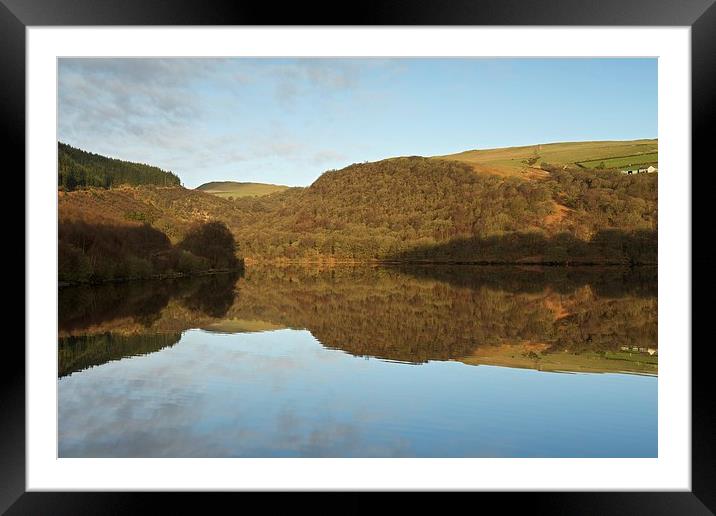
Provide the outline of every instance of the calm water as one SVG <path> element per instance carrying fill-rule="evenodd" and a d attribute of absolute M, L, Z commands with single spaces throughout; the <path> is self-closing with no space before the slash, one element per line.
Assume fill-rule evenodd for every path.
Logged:
<path fill-rule="evenodd" d="M 66 457 L 656 457 L 657 453 L 657 309 L 655 271 L 488 268 L 462 266 L 407 269 L 338 268 L 334 269 L 248 269 L 246 274 L 62 289 L 60 295 L 59 381 L 59 456 Z"/>

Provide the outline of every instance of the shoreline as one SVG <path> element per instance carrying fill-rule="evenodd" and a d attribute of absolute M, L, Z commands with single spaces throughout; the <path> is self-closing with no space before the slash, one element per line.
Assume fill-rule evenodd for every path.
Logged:
<path fill-rule="evenodd" d="M 58 289 L 76 286 L 94 286 L 112 283 L 120 283 L 142 281 L 151 281 L 197 277 L 243 272 L 248 268 L 259 268 L 274 267 L 278 268 L 297 267 L 369 267 L 373 268 L 380 267 L 393 268 L 403 266 L 418 267 L 465 266 L 523 268 L 545 268 L 556 269 L 560 268 L 577 270 L 581 268 L 596 270 L 600 268 L 611 269 L 627 269 L 658 268 L 658 263 L 640 263 L 632 264 L 621 262 L 553 262 L 526 261 L 514 262 L 482 261 L 467 261 L 463 260 L 449 261 L 421 260 L 404 261 L 388 260 L 329 260 L 317 261 L 295 260 L 277 260 L 261 261 L 248 259 L 243 266 L 235 269 L 213 269 L 199 272 L 164 274 L 145 277 L 137 277 L 115 278 L 97 281 L 71 282 L 58 280 Z"/>
<path fill-rule="evenodd" d="M 235 272 L 242 272 L 247 268 L 244 266 L 234 269 L 213 269 L 199 272 L 183 273 L 163 274 L 144 277 L 137 277 L 115 278 L 96 281 L 86 281 L 82 282 L 78 281 L 72 282 L 58 280 L 58 289 L 75 286 L 94 286 L 111 283 L 122 283 L 134 281 L 149 281 L 186 278 L 224 274 Z"/>
<path fill-rule="evenodd" d="M 430 259 L 420 260 L 386 260 L 382 259 L 366 260 L 336 259 L 314 260 L 307 260 L 301 259 L 297 260 L 280 258 L 267 260 L 257 260 L 249 258 L 245 259 L 245 267 L 264 266 L 344 266 L 348 265 L 363 266 L 430 265 L 430 266 L 447 265 L 494 266 L 513 266 L 574 267 L 618 267 L 625 268 L 648 267 L 657 267 L 659 263 L 645 262 L 630 263 L 623 261 L 551 261 L 529 260 L 510 261 L 490 260 L 434 260 Z"/>

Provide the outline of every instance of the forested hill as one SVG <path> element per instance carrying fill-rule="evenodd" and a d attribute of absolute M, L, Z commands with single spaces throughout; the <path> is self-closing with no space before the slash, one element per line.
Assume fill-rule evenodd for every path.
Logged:
<path fill-rule="evenodd" d="M 543 177 L 530 179 L 477 173 L 466 163 L 417 157 L 407 157 L 353 165 L 337 171 L 326 172 L 308 188 L 293 189 L 263 197 L 234 200 L 237 224 L 231 227 L 245 256 L 258 259 L 351 260 L 441 261 L 591 263 L 656 263 L 657 174 L 626 175 L 616 171 L 543 166 Z"/>
<path fill-rule="evenodd" d="M 120 185 L 147 185 L 176 186 L 180 185 L 180 178 L 171 172 L 163 170 L 157 167 L 110 158 L 78 149 L 58 141 L 58 166 L 59 174 L 58 181 L 59 187 L 69 191 L 85 187 L 93 187 L 108 188 Z"/>
<path fill-rule="evenodd" d="M 541 164 L 540 175 L 508 177 L 478 172 L 468 163 L 444 159 L 407 157 L 357 164 L 324 173 L 309 187 L 288 189 L 261 196 L 249 196 L 231 199 L 179 187 L 142 186 L 60 192 L 60 240 L 72 245 L 63 247 L 77 264 L 105 262 L 93 261 L 91 232 L 108 231 L 131 226 L 131 231 L 159 230 L 172 245 L 180 245 L 195 223 L 223 222 L 235 240 L 238 255 L 249 263 L 291 261 L 315 262 L 354 261 L 592 264 L 655 264 L 657 260 L 657 174 L 626 175 L 616 171 Z M 143 257 L 144 233 L 137 236 L 134 255 Z M 112 256 L 122 254 L 112 249 Z"/>

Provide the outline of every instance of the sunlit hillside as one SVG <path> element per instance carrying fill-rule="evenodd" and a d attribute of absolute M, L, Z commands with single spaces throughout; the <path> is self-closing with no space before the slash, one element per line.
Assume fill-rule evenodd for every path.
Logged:
<path fill-rule="evenodd" d="M 554 143 L 480 150 L 476 149 L 443 156 L 438 156 L 434 158 L 454 160 L 470 164 L 476 171 L 505 175 L 516 175 L 539 176 L 544 174 L 541 170 L 542 164 L 564 165 L 589 169 L 607 169 L 642 165 L 646 166 L 658 164 L 658 139 L 644 139 L 628 141 L 599 141 Z"/>
<path fill-rule="evenodd" d="M 126 271 L 156 270 L 144 262 L 181 243 L 197 224 L 224 223 L 235 239 L 237 255 L 249 263 L 277 261 L 332 262 L 359 261 L 434 261 L 486 263 L 617 264 L 656 263 L 657 197 L 658 174 L 625 175 L 617 170 L 555 164 L 558 159 L 580 160 L 595 157 L 595 142 L 549 145 L 537 174 L 476 174 L 472 163 L 463 158 L 484 155 L 466 152 L 461 160 L 408 157 L 354 164 L 339 170 L 326 171 L 311 186 L 286 188 L 265 195 L 221 196 L 177 186 L 168 187 L 149 185 L 81 189 L 59 193 L 61 271 L 74 259 L 72 277 L 88 277 L 82 271 L 101 269 L 107 261 L 92 261 L 93 243 L 105 245 L 104 254 L 132 246 L 131 254 L 142 261 L 98 275 L 117 278 Z M 479 163 L 486 166 L 518 160 L 516 150 L 498 149 L 484 152 L 492 158 Z M 624 152 L 634 152 L 641 144 L 632 143 Z M 198 265 L 189 261 L 181 266 L 190 269 Z"/>
<path fill-rule="evenodd" d="M 196 189 L 224 198 L 234 198 L 260 196 L 267 195 L 275 192 L 282 191 L 288 188 L 288 186 L 263 183 L 224 181 L 222 182 L 211 182 L 200 185 Z"/>

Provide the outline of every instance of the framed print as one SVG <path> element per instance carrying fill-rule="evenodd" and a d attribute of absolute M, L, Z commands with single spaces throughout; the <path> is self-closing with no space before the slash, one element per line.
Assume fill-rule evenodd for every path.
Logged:
<path fill-rule="evenodd" d="M 707 189 L 693 189 L 691 169 L 706 167 L 706 127 L 713 111 L 716 10 L 709 2 L 543 3 L 492 2 L 412 5 L 380 1 L 358 19 L 316 19 L 311 9 L 271 11 L 249 4 L 140 3 L 4 1 L 1 7 L 4 77 L 3 113 L 11 149 L 26 172 L 26 349 L 10 362 L 2 400 L 9 417 L 3 433 L 2 508 L 13 514 L 106 512 L 111 504 L 131 513 L 157 496 L 137 491 L 462 491 L 549 513 L 710 514 L 714 506 L 713 413 L 705 384 L 710 348 L 693 338 L 692 316 L 707 305 L 692 301 L 692 276 L 704 291 L 710 261 L 693 259 Z"/>

